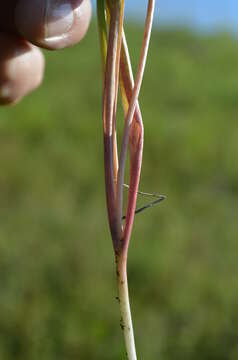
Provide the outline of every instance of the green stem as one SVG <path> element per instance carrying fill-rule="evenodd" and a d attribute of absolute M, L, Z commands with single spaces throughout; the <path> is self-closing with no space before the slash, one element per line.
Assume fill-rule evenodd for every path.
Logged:
<path fill-rule="evenodd" d="M 128 360 L 137 360 L 136 350 L 134 336 L 132 320 L 129 297 L 128 285 L 127 274 L 127 260 L 122 257 L 124 256 L 119 256 L 116 258 L 117 266 L 117 274 L 118 296 L 118 300 L 120 305 L 121 317 L 121 323 L 120 323 L 124 336 L 126 348 Z"/>
<path fill-rule="evenodd" d="M 104 75 L 106 62 L 107 50 L 107 28 L 105 11 L 105 1 L 103 0 L 98 0 L 97 3 L 97 12 L 98 24 L 99 36 L 101 51 L 102 63 L 103 77 Z"/>

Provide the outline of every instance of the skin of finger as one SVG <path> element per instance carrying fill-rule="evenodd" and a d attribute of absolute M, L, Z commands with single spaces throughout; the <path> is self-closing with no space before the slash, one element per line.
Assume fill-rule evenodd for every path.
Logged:
<path fill-rule="evenodd" d="M 42 0 L 19 0 L 15 10 L 15 23 L 20 34 L 29 41 L 38 46 L 52 50 L 69 47 L 79 42 L 85 35 L 88 29 L 91 17 L 92 10 L 91 1 L 89 0 L 71 0 L 67 1 L 71 4 L 73 11 L 73 23 L 70 29 L 65 33 L 60 33 L 51 38 L 46 36 L 45 12 L 45 8 L 42 4 Z M 66 1 L 62 0 L 62 4 Z"/>
<path fill-rule="evenodd" d="M 44 69 L 44 59 L 40 50 L 36 47 L 15 36 L 2 33 L 0 33 L 0 46 L 1 50 L 0 55 L 0 105 L 16 103 L 24 96 L 40 85 L 43 77 Z"/>

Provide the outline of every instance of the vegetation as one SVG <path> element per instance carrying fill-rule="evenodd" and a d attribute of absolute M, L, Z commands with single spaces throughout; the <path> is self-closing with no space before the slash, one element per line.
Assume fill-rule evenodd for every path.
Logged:
<path fill-rule="evenodd" d="M 141 104 L 145 125 L 145 151 L 140 190 L 165 194 L 169 198 L 158 207 L 137 216 L 129 254 L 130 259 L 128 271 L 134 320 L 137 349 L 142 359 L 183 360 L 234 360 L 238 358 L 238 286 L 237 243 L 238 229 L 237 215 L 238 205 L 238 129 L 237 124 L 238 100 L 238 43 L 230 35 L 198 36 L 185 31 L 165 30 L 153 33 L 150 53 L 141 96 Z M 117 295 L 111 244 L 106 217 L 104 185 L 101 110 L 101 72 L 96 25 L 93 25 L 88 36 L 80 46 L 57 55 L 53 53 L 47 54 L 48 65 L 46 80 L 41 89 L 16 107 L 0 109 L 0 290 L 0 360 L 69 360 L 88 359 L 101 360 L 124 359 L 125 353 L 120 327 L 117 302 L 109 299 L 111 293 Z M 127 29 L 132 50 L 132 60 L 137 59 L 141 41 L 138 28 L 135 24 Z M 140 205 L 146 201 L 140 198 Z"/>
<path fill-rule="evenodd" d="M 137 356 L 129 296 L 127 268 L 129 247 L 136 215 L 155 203 L 151 203 L 141 208 L 137 209 L 137 198 L 139 190 L 143 157 L 144 133 L 144 126 L 139 103 L 139 99 L 149 47 L 154 16 L 155 0 L 148 0 L 147 10 L 142 45 L 134 81 L 133 72 L 124 27 L 124 0 L 97 0 L 97 9 L 98 26 L 102 59 L 103 81 L 102 101 L 103 117 L 104 155 L 105 184 L 108 219 L 114 251 L 118 293 L 117 299 L 120 307 L 120 326 L 124 335 L 127 360 L 137 360 Z M 118 97 L 119 91 L 124 112 L 124 117 L 121 143 L 118 147 L 118 123 L 117 119 Z M 128 190 L 128 195 L 125 202 L 124 190 L 126 186 Z M 166 197 L 156 196 L 157 203 Z M 128 170 L 128 186 L 125 182 L 127 168 Z"/>

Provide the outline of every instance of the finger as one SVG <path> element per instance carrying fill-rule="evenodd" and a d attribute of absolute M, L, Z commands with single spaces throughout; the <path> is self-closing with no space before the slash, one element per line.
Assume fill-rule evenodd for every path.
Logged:
<path fill-rule="evenodd" d="M 0 32 L 0 50 L 1 48 L 0 57 L 0 104 L 8 104 L 17 102 L 25 95 L 40 85 L 43 77 L 44 67 L 44 59 L 40 50 L 34 46 L 12 35 L 7 35 Z"/>
<path fill-rule="evenodd" d="M 89 26 L 91 15 L 91 4 L 90 0 L 18 0 L 15 12 L 15 21 L 18 31 L 29 41 L 38 46 L 50 49 L 57 49 L 71 46 L 80 41 L 86 33 Z"/>
<path fill-rule="evenodd" d="M 18 0 L 8 0 L 6 1 L 1 1 L 0 21 L 0 31 L 3 32 L 7 32 L 16 33 L 17 31 L 15 24 L 15 19 L 14 14 L 17 1 Z"/>

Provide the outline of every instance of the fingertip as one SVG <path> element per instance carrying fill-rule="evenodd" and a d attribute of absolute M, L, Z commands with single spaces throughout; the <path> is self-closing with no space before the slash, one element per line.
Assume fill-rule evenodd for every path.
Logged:
<path fill-rule="evenodd" d="M 71 46 L 79 42 L 85 35 L 88 29 L 91 17 L 92 9 L 90 0 L 19 0 L 15 10 L 15 22 L 19 32 L 29 41 L 38 46 L 49 49 L 59 49 Z"/>
<path fill-rule="evenodd" d="M 39 49 L 32 45 L 23 41 L 16 37 L 11 35 L 0 34 L 0 45 L 1 49 L 0 60 L 0 104 L 2 105 L 13 104 L 19 101 L 27 94 L 32 91 L 40 85 L 43 79 L 44 67 L 45 64 L 43 55 Z"/>

